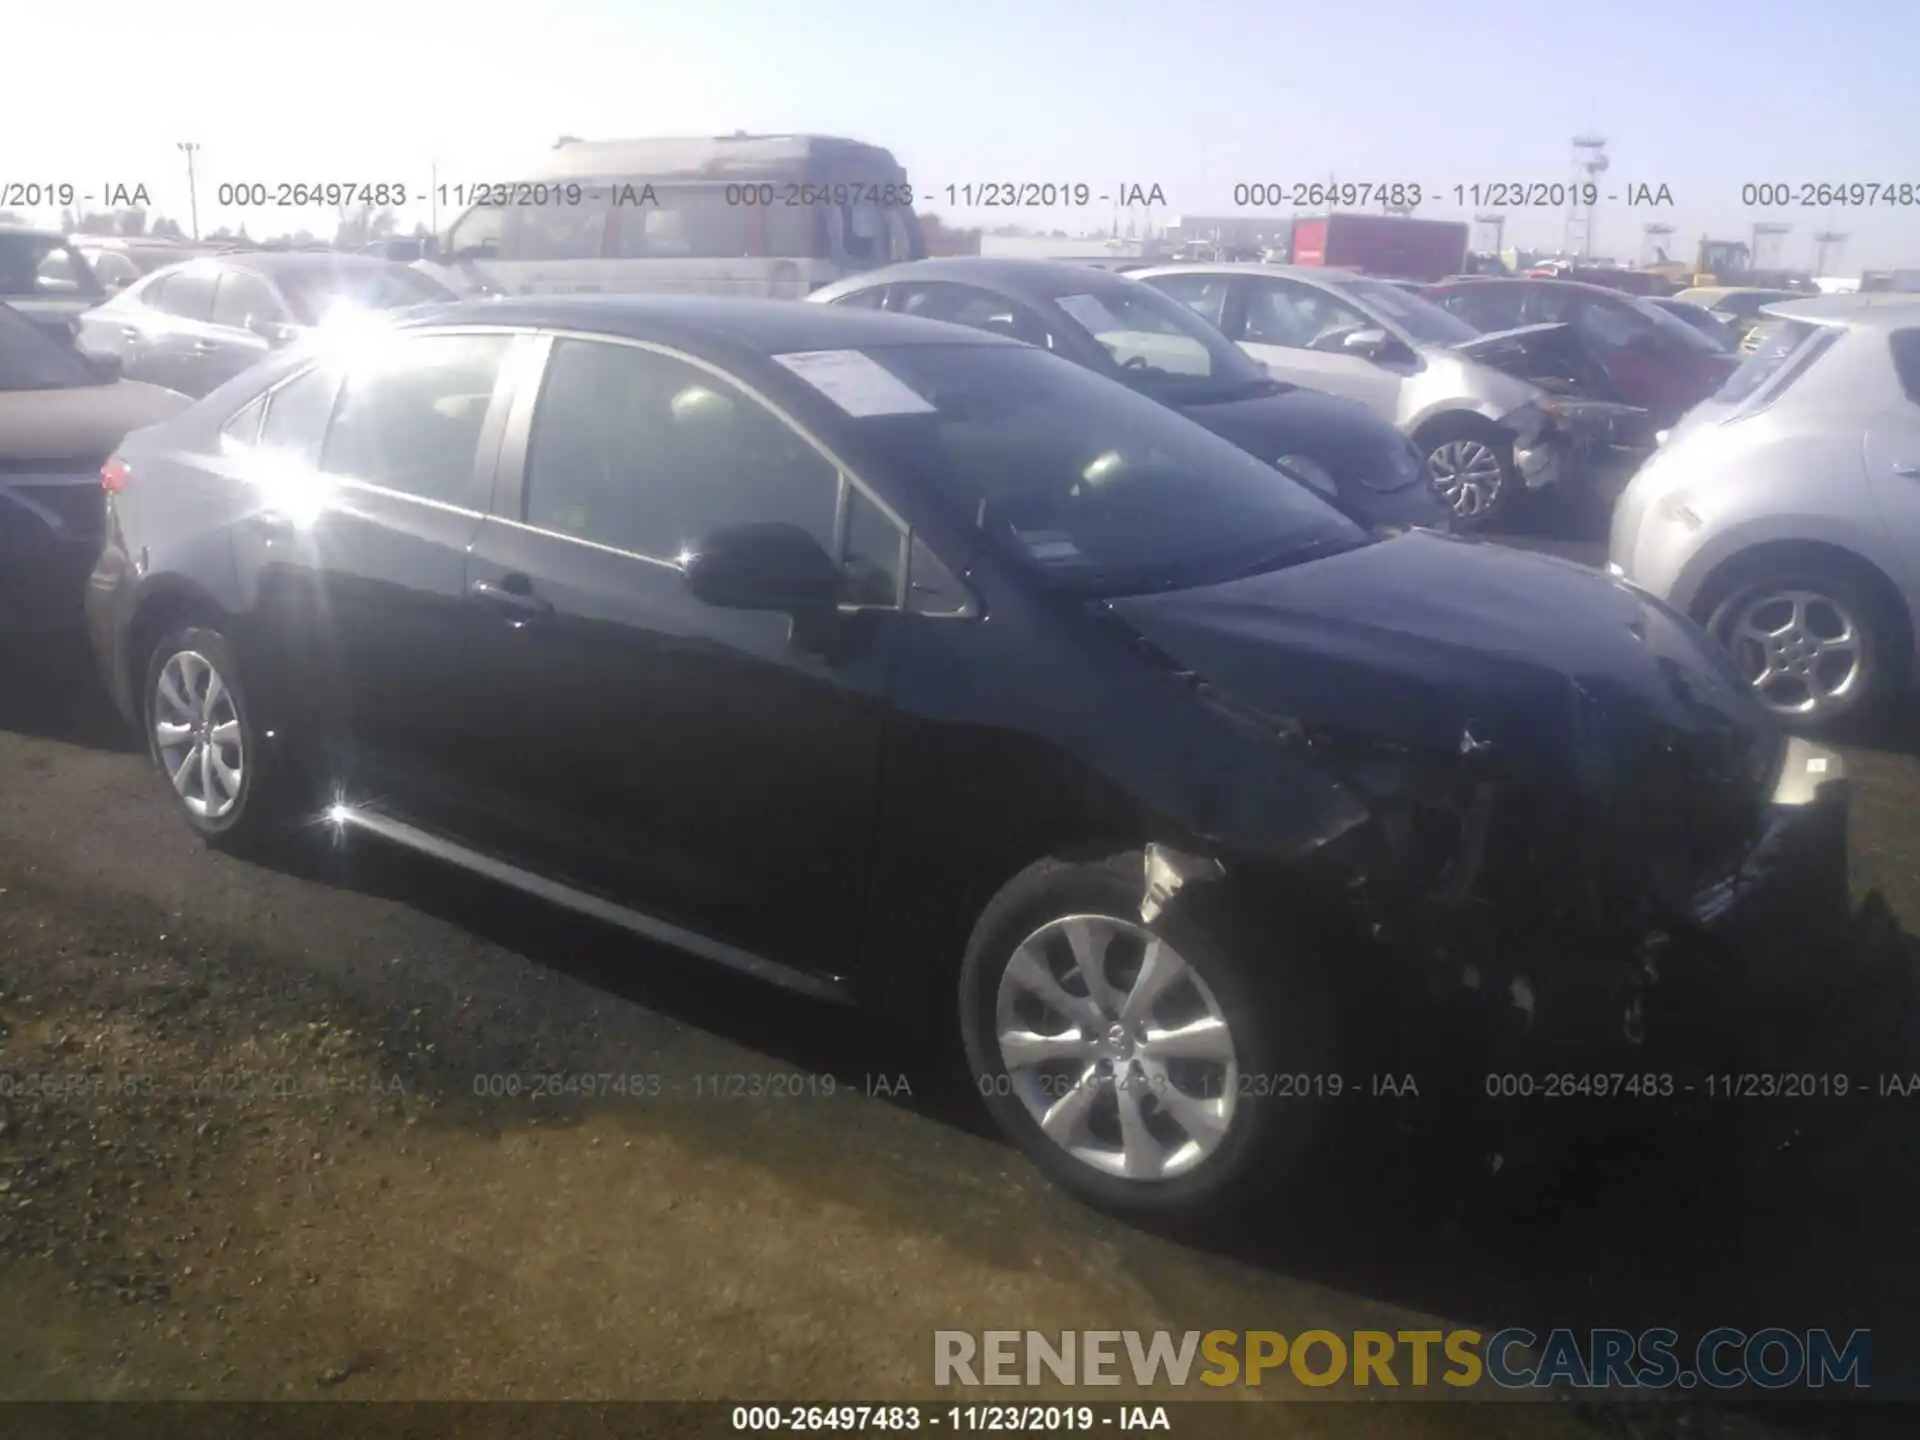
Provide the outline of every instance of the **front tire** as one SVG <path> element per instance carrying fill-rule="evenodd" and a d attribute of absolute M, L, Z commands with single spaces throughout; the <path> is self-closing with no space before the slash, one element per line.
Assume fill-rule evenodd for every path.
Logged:
<path fill-rule="evenodd" d="M 1437 420 L 1421 431 L 1418 443 L 1427 465 L 1429 481 L 1437 497 L 1452 513 L 1457 529 L 1478 530 L 1511 510 L 1521 486 L 1510 437 L 1497 426 L 1475 415 L 1456 415 Z"/>
<path fill-rule="evenodd" d="M 1255 1200 L 1298 1163 L 1320 1133 L 1330 1050 L 1326 1007 L 1308 999 L 1307 956 L 1282 944 L 1257 957 L 1212 910 L 1179 897 L 1150 923 L 1140 920 L 1145 858 L 1134 850 L 1096 863 L 1040 862 L 1011 881 L 985 910 L 968 947 L 960 978 L 960 1019 L 968 1063 L 986 1107 L 1004 1133 L 1051 1179 L 1091 1204 L 1135 1219 L 1200 1220 Z"/>
<path fill-rule="evenodd" d="M 231 646 L 217 630 L 189 625 L 167 633 L 149 657 L 142 710 L 151 758 L 173 793 L 179 813 L 210 844 L 236 851 L 254 848 L 286 831 L 294 813 L 293 794 L 278 755 L 271 751 L 257 727 Z"/>

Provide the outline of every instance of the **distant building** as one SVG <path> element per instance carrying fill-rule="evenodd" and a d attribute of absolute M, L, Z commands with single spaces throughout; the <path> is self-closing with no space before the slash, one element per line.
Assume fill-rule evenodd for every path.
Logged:
<path fill-rule="evenodd" d="M 1266 215 L 1211 216 L 1191 216 L 1181 215 L 1165 228 L 1165 237 L 1172 246 L 1198 245 L 1237 250 L 1260 251 L 1290 249 L 1293 217 Z"/>

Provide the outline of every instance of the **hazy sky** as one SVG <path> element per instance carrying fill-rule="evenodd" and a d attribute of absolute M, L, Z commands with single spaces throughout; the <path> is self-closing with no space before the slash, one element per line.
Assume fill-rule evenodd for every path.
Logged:
<path fill-rule="evenodd" d="M 1920 264 L 1920 17 L 1912 0 L 1622 0 L 1571 7 L 1542 0 L 1318 0 L 913 0 L 907 4 L 750 0 L 546 5 L 345 0 L 287 9 L 210 0 L 182 6 L 95 0 L 83 5 L 24 4 L 9 18 L 0 111 L 0 183 L 70 182 L 95 195 L 106 182 L 146 183 L 157 210 L 187 220 L 186 167 L 174 141 L 197 140 L 201 229 L 247 221 L 254 235 L 332 226 L 327 212 L 234 211 L 214 204 L 221 182 L 392 181 L 421 197 L 402 217 L 423 219 L 433 166 L 442 182 L 512 179 L 512 160 L 566 132 L 590 138 L 790 129 L 846 135 L 889 146 L 923 192 L 991 180 L 1161 184 L 1171 214 L 1232 214 L 1236 182 L 1411 181 L 1445 192 L 1419 214 L 1458 217 L 1452 185 L 1567 181 L 1573 133 L 1593 129 L 1610 139 L 1612 204 L 1600 209 L 1597 250 L 1635 259 L 1646 220 L 1670 222 L 1687 257 L 1702 233 L 1745 240 L 1756 220 L 1791 222 L 1781 263 L 1808 266 L 1816 230 L 1849 231 L 1840 269 Z M 1910 186 L 1906 207 L 1755 210 L 1742 204 L 1743 183 L 1856 182 Z M 933 205 L 956 221 L 1104 228 L 1112 213 L 960 212 Z M 1563 210 L 1509 210 L 1506 243 L 1554 245 L 1564 230 Z M 1627 186 L 1669 187 L 1671 210 L 1628 210 Z"/>

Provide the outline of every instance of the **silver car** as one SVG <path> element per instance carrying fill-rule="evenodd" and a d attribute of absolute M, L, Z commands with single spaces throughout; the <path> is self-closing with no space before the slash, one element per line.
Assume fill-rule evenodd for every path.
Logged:
<path fill-rule="evenodd" d="M 1609 568 L 1696 618 L 1727 647 L 1765 705 L 1805 729 L 1857 711 L 1882 691 L 1911 683 L 1915 628 L 1920 626 L 1920 297 L 1876 295 L 1802 300 L 1766 308 L 1777 327 L 1718 394 L 1689 412 L 1629 484 L 1614 512 Z"/>
<path fill-rule="evenodd" d="M 1187 264 L 1147 268 L 1131 274 L 1197 309 L 1279 379 L 1360 400 L 1409 435 L 1427 458 L 1433 485 L 1464 525 L 1483 522 L 1506 507 L 1520 488 L 1537 489 L 1558 481 L 1563 467 L 1552 421 L 1561 401 L 1492 363 L 1494 357 L 1525 349 L 1531 331 L 1559 331 L 1556 325 L 1484 335 L 1423 297 L 1391 282 L 1328 269 L 1250 264 Z"/>

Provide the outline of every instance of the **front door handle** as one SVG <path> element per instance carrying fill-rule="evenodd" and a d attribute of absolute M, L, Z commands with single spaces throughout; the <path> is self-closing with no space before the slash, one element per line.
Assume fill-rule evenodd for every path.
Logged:
<path fill-rule="evenodd" d="M 1920 464 L 1912 465 L 1896 465 L 1894 469 L 1896 475 L 1907 478 L 1920 478 Z"/>
<path fill-rule="evenodd" d="M 502 613 L 521 619 L 552 614 L 554 609 L 551 603 L 533 591 L 526 576 L 515 574 L 503 577 L 500 582 L 476 580 L 467 588 L 470 598 Z"/>

